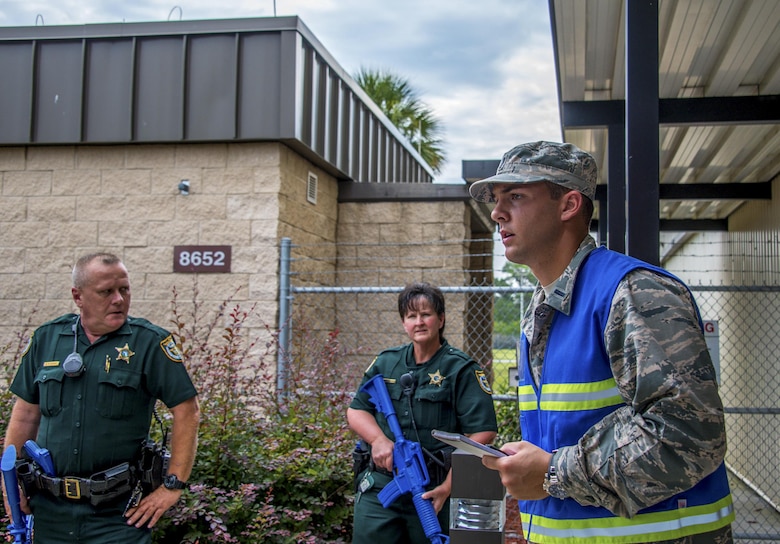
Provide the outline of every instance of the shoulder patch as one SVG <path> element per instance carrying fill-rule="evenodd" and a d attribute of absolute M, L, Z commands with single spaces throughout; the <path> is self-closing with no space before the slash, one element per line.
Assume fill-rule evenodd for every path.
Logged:
<path fill-rule="evenodd" d="M 21 355 L 23 358 L 28 352 L 32 344 L 34 334 L 34 330 L 30 336 L 27 343 L 25 348 Z"/>
<path fill-rule="evenodd" d="M 168 335 L 165 339 L 160 342 L 160 346 L 165 354 L 171 361 L 179 363 L 183 362 L 183 358 L 182 353 L 179 347 L 173 339 L 172 335 Z"/>
<path fill-rule="evenodd" d="M 492 394 L 493 392 L 486 375 L 485 375 L 484 371 L 480 370 L 476 370 L 475 375 L 480 386 L 483 391 L 488 394 Z"/>

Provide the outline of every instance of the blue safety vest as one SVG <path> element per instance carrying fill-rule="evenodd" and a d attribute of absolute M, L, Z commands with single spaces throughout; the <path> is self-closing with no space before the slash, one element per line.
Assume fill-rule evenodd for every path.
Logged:
<path fill-rule="evenodd" d="M 667 271 L 627 256 L 598 247 L 588 255 L 579 270 L 574 289 L 570 316 L 557 311 L 551 328 L 543 365 L 540 389 L 535 385 L 529 365 L 528 342 L 523 334 L 519 394 L 521 431 L 524 439 L 548 451 L 575 444 L 588 428 L 625 404 L 616 386 L 603 340 L 612 297 L 620 281 L 633 269 L 646 268 L 673 278 Z M 729 524 L 735 518 L 724 463 L 719 468 L 691 489 L 640 511 L 632 518 L 618 517 L 604 507 L 582 506 L 570 497 L 563 500 L 550 497 L 534 501 L 520 501 L 521 518 L 529 540 L 540 544 L 581 543 L 634 543 L 669 540 L 716 530 Z"/>

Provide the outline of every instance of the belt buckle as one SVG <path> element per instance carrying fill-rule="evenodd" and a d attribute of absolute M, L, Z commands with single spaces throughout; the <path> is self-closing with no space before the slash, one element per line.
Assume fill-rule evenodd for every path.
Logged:
<path fill-rule="evenodd" d="M 63 481 L 64 481 L 64 493 L 67 499 L 76 500 L 81 499 L 80 483 L 78 479 L 74 478 L 70 478 L 66 477 Z"/>

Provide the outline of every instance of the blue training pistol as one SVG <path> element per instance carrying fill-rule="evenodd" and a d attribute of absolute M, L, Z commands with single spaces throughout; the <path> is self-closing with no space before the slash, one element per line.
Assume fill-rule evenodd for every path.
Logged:
<path fill-rule="evenodd" d="M 426 536 L 433 544 L 449 544 L 449 537 L 442 532 L 432 501 L 422 498 L 426 486 L 430 481 L 422 449 L 419 443 L 407 440 L 404 436 L 383 377 L 380 373 L 367 381 L 360 390 L 367 393 L 378 411 L 384 415 L 394 436 L 393 463 L 394 479 L 378 493 L 378 498 L 385 509 L 400 496 L 411 492 L 414 505 Z"/>
<path fill-rule="evenodd" d="M 46 475 L 51 476 L 55 476 L 55 471 L 53 461 L 50 453 L 48 449 L 40 447 L 34 440 L 27 440 L 23 447 L 28 456 L 35 462 Z"/>

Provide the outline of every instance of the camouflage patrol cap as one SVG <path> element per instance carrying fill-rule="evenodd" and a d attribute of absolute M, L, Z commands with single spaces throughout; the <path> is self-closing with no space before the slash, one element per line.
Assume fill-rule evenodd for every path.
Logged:
<path fill-rule="evenodd" d="M 594 200 L 598 173 L 596 163 L 592 156 L 572 144 L 538 141 L 519 145 L 505 153 L 494 176 L 472 183 L 468 189 L 473 199 L 484 202 L 493 202 L 492 185 L 498 183 L 529 183 L 549 181 L 580 192 L 592 201 Z"/>

